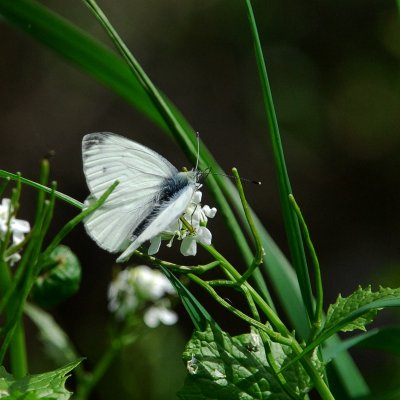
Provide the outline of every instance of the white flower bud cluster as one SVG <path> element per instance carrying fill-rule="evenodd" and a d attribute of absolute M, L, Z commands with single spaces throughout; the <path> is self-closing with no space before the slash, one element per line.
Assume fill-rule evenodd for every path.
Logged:
<path fill-rule="evenodd" d="M 181 220 L 176 221 L 165 231 L 151 239 L 151 243 L 148 250 L 148 255 L 155 255 L 159 250 L 162 240 L 168 240 L 167 246 L 171 248 L 174 238 L 181 241 L 180 251 L 185 256 L 194 256 L 197 252 L 197 243 L 201 243 L 207 245 L 211 245 L 212 235 L 210 231 L 206 226 L 209 218 L 214 218 L 216 214 L 217 210 L 215 207 L 211 208 L 207 205 L 201 207 L 202 192 L 196 191 L 193 196 L 192 200 L 184 214 L 183 218 L 190 224 L 191 228 L 186 227 Z"/>
<path fill-rule="evenodd" d="M 7 231 L 11 231 L 12 237 L 12 245 L 14 246 L 20 244 L 24 240 L 25 234 L 29 233 L 30 229 L 30 225 L 28 221 L 17 219 L 12 215 L 14 211 L 12 208 L 11 200 L 7 198 L 3 198 L 0 207 L 0 241 L 4 241 L 7 235 Z M 16 252 L 7 257 L 5 261 L 10 263 L 11 266 L 18 262 L 21 258 L 20 254 Z"/>
<path fill-rule="evenodd" d="M 175 290 L 169 281 L 160 271 L 149 268 L 148 266 L 143 265 L 132 268 L 128 268 L 121 271 L 111 283 L 108 290 L 108 297 L 109 301 L 108 306 L 109 310 L 115 315 L 116 319 L 121 321 L 134 314 L 140 313 L 143 314 L 143 319 L 146 325 L 151 328 L 157 327 L 161 323 L 167 325 L 172 325 L 176 323 L 178 319 L 177 314 L 170 309 L 170 299 L 163 297 L 170 294 L 175 294 Z"/>

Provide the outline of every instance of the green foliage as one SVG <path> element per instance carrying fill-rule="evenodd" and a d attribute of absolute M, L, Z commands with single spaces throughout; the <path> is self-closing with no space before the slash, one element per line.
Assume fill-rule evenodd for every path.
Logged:
<path fill-rule="evenodd" d="M 70 375 L 66 375 L 75 368 L 82 360 L 77 360 L 51 372 L 33 375 L 28 375 L 20 379 L 15 379 L 11 374 L 7 373 L 3 366 L 0 369 L 0 388 L 1 398 L 9 400 L 34 400 L 38 399 L 59 400 L 69 400 L 72 394 L 65 387 L 65 382 Z"/>
<path fill-rule="evenodd" d="M 43 307 L 51 307 L 58 304 L 74 294 L 79 289 L 81 278 L 81 266 L 78 259 L 68 246 L 59 245 L 51 252 L 47 260 L 44 260 L 41 270 L 41 274 L 37 277 L 31 292 L 32 298 L 35 303 Z"/>
<path fill-rule="evenodd" d="M 335 331 L 339 330 L 344 332 L 359 329 L 365 331 L 365 326 L 373 321 L 378 311 L 386 307 L 400 307 L 400 288 L 396 289 L 386 288 L 380 287 L 378 291 L 373 292 L 370 286 L 364 289 L 360 287 L 348 297 L 344 298 L 339 295 L 335 304 L 329 306 L 326 320 L 323 331 Z"/>
<path fill-rule="evenodd" d="M 43 343 L 46 354 L 58 365 L 61 365 L 75 360 L 79 357 L 73 345 L 67 335 L 57 323 L 51 315 L 45 311 L 31 304 L 27 303 L 24 310 L 26 315 L 31 319 L 38 329 L 39 333 L 39 340 Z"/>
<path fill-rule="evenodd" d="M 185 384 L 178 394 L 181 399 L 217 399 L 221 400 L 242 399 L 250 400 L 255 399 L 289 399 L 294 397 L 301 398 L 310 390 L 312 385 L 308 376 L 304 370 L 299 364 L 295 364 L 288 368 L 284 377 L 285 384 L 277 377 L 276 370 L 282 368 L 292 357 L 292 351 L 288 346 L 268 341 L 264 344 L 259 334 L 253 329 L 251 333 L 232 337 L 215 326 L 209 325 L 206 331 L 194 333 L 183 354 L 183 358 L 186 363 L 189 374 L 185 380 Z M 272 367 L 268 361 L 266 353 L 266 349 L 276 364 Z"/>

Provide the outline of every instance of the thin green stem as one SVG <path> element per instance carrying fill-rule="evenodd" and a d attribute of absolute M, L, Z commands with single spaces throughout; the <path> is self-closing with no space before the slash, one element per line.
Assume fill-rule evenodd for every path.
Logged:
<path fill-rule="evenodd" d="M 289 202 L 288 195 L 292 192 L 289 178 L 286 166 L 275 109 L 260 40 L 256 23 L 251 3 L 251 0 L 245 0 L 246 8 L 255 50 L 255 54 L 260 78 L 265 110 L 273 151 L 278 178 L 280 196 L 283 212 L 284 222 L 289 246 L 304 302 L 309 316 L 313 316 L 313 304 L 310 278 L 308 272 L 307 264 L 299 226 L 296 216 Z"/>
<path fill-rule="evenodd" d="M 191 148 L 195 155 L 197 149 L 193 147 L 193 142 L 187 138 L 187 133 L 168 105 L 163 97 L 142 68 L 112 25 L 104 13 L 94 0 L 83 0 L 83 1 L 93 13 L 103 27 L 126 62 L 136 77 L 140 82 L 153 104 L 162 116 L 164 120 L 176 139 L 180 142 L 184 142 L 185 146 Z"/>
<path fill-rule="evenodd" d="M 19 201 L 21 190 L 20 176 L 17 175 L 18 178 L 16 187 L 12 191 L 12 195 L 10 205 L 8 212 L 7 231 L 2 243 L 0 267 L 1 293 L 5 295 L 12 285 L 12 278 L 8 264 L 5 260 L 11 255 L 6 248 L 12 235 L 11 220 L 17 213 L 19 206 Z M 19 318 L 14 333 L 10 341 L 10 357 L 11 371 L 16 378 L 20 378 L 26 375 L 27 371 L 27 358 L 25 337 L 22 318 Z M 6 322 L 8 325 L 13 318 L 13 312 L 8 306 L 6 310 Z M 9 179 L 6 179 L 5 184 L 9 183 Z M 6 187 L 4 186 L 1 191 Z"/>
<path fill-rule="evenodd" d="M 257 267 L 262 264 L 264 255 L 264 251 L 260 237 L 255 225 L 250 208 L 247 202 L 244 192 L 242 183 L 238 172 L 236 168 L 232 168 L 232 172 L 235 178 L 237 188 L 245 215 L 253 237 L 255 244 L 256 249 L 256 253 L 251 264 L 247 270 L 243 275 L 239 284 L 247 280 L 252 274 Z"/>
<path fill-rule="evenodd" d="M 15 329 L 10 344 L 10 350 L 11 372 L 15 378 L 21 378 L 25 376 L 28 372 L 28 364 L 26 346 L 24 326 L 23 319 L 21 315 L 15 327 Z"/>
<path fill-rule="evenodd" d="M 323 288 L 321 272 L 319 263 L 317 255 L 313 244 L 310 236 L 308 228 L 300 209 L 293 195 L 289 195 L 289 199 L 295 211 L 300 223 L 311 258 L 314 271 L 314 275 L 316 291 L 316 300 L 315 311 L 313 319 L 313 328 L 312 337 L 314 337 L 316 332 L 320 329 L 322 321 L 323 315 Z"/>
<path fill-rule="evenodd" d="M 3 178 L 4 180 L 0 182 L 0 197 L 2 197 L 5 190 L 7 186 L 10 181 L 10 178 L 6 177 L 8 178 Z"/>
<path fill-rule="evenodd" d="M 290 332 L 279 318 L 275 312 L 264 300 L 247 282 L 242 283 L 248 288 L 252 296 L 256 303 L 264 313 L 274 328 L 284 336 L 289 336 Z M 202 245 L 214 258 L 220 262 L 221 266 L 229 275 L 229 277 L 233 277 L 236 282 L 240 282 L 242 277 L 239 272 L 235 269 L 229 261 L 212 246 L 208 246 Z"/>
<path fill-rule="evenodd" d="M 287 345 L 291 345 L 292 339 L 290 338 L 284 337 L 280 334 L 270 329 L 260 322 L 250 317 L 241 311 L 237 309 L 220 296 L 210 284 L 202 279 L 196 275 L 192 274 L 186 275 L 194 282 L 205 289 L 218 303 L 231 312 L 240 318 L 245 321 L 250 325 L 254 326 L 262 330 L 267 333 L 271 340 Z"/>
<path fill-rule="evenodd" d="M 77 390 L 76 397 L 75 395 L 76 400 L 84 400 L 88 399 L 91 393 L 96 386 L 110 367 L 112 363 L 119 353 L 120 353 L 122 346 L 121 342 L 117 340 L 114 340 L 102 356 L 91 373 L 86 375 L 83 380 L 80 381 Z"/>
<path fill-rule="evenodd" d="M 136 250 L 134 254 L 147 262 L 167 268 L 184 274 L 191 273 L 200 275 L 220 265 L 219 261 L 214 261 L 210 263 L 203 265 L 192 266 L 180 265 L 162 260 L 144 253 Z"/>
<path fill-rule="evenodd" d="M 16 181 L 20 180 L 24 184 L 28 185 L 44 192 L 48 194 L 52 194 L 52 189 L 39 183 L 30 180 L 19 176 L 18 174 L 14 174 L 0 169 L 0 177 Z M 83 204 L 77 200 L 69 196 L 55 190 L 55 197 L 69 204 L 70 204 L 79 209 L 83 209 Z"/>
<path fill-rule="evenodd" d="M 40 165 L 40 169 L 39 184 L 44 187 L 47 187 L 49 179 L 50 169 L 49 161 L 47 159 L 43 159 Z M 46 196 L 46 192 L 42 190 L 39 190 L 37 196 L 36 214 L 36 218 L 39 218 L 40 215 L 44 205 L 44 203 Z"/>

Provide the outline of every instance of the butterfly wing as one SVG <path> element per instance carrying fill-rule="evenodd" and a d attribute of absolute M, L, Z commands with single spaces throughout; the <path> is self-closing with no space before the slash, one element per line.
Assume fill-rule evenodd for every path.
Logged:
<path fill-rule="evenodd" d="M 137 228 L 152 212 L 166 180 L 170 179 L 178 174 L 177 169 L 163 157 L 145 146 L 118 135 L 106 132 L 101 133 L 94 133 L 84 136 L 82 144 L 83 166 L 86 179 L 91 195 L 88 200 L 89 203 L 99 198 L 110 185 L 118 179 L 119 183 L 104 204 L 88 216 L 84 223 L 86 230 L 99 246 L 111 252 L 123 251 L 132 241 L 131 237 Z"/>
<path fill-rule="evenodd" d="M 117 262 L 123 262 L 129 259 L 133 252 L 142 244 L 162 232 L 167 230 L 172 222 L 177 221 L 180 216 L 184 213 L 188 206 L 196 189 L 196 183 L 195 176 L 188 173 L 179 173 L 163 187 L 160 195 L 165 197 L 166 192 L 171 194 L 170 198 L 166 198 L 156 206 L 148 216 L 136 230 L 131 243 L 123 253 L 118 257 Z"/>

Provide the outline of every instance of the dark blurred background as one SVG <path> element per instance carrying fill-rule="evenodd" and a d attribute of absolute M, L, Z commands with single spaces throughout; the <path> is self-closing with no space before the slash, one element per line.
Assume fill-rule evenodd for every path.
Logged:
<path fill-rule="evenodd" d="M 326 2 L 322 1 L 267 0 L 253 2 L 263 44 L 288 166 L 294 192 L 306 218 L 319 256 L 326 289 L 326 304 L 334 302 L 339 292 L 346 296 L 360 284 L 400 286 L 400 175 L 400 17 L 394 1 L 364 0 Z M 128 0 L 103 0 L 100 4 L 151 78 L 181 110 L 226 171 L 236 165 L 243 176 L 263 181 L 262 187 L 246 186 L 247 198 L 279 246 L 287 253 L 274 169 L 249 30 L 243 1 L 213 0 L 194 1 Z M 0 129 L 2 140 L 0 148 L 1 169 L 20 172 L 28 178 L 37 179 L 39 160 L 52 149 L 56 152 L 52 160 L 52 178 L 58 181 L 59 190 L 81 200 L 87 195 L 81 160 L 81 139 L 84 134 L 97 131 L 112 131 L 132 138 L 161 153 L 178 167 L 189 164 L 178 147 L 116 95 L 24 34 L 0 21 Z M 185 370 L 179 356 L 193 328 L 182 311 L 180 327 L 159 329 L 122 355 L 94 398 L 107 399 L 120 387 L 119 399 L 170 399 L 181 385 Z M 76 342 L 79 350 L 94 362 L 107 340 L 106 290 L 115 257 L 97 248 L 80 227 L 68 237 L 67 242 L 79 256 L 83 266 L 83 280 L 81 292 L 54 311 L 56 318 Z M 361 368 L 376 389 L 397 381 L 396 375 L 385 375 L 388 367 L 393 371 L 399 360 L 363 350 L 354 353 Z M 52 0 L 44 3 L 108 44 L 108 40 L 88 10 L 79 2 Z M 236 257 L 233 241 L 217 217 L 211 224 L 215 245 L 228 256 Z M 77 212 L 72 207 L 59 202 L 53 233 Z M 26 188 L 20 217 L 32 218 L 34 191 Z M 38 346 L 33 346 L 32 373 L 47 368 Z M 221 311 L 216 317 L 233 330 L 241 323 Z M 399 314 L 386 312 L 380 322 L 398 320 Z M 165 254 L 173 261 L 178 249 Z M 213 206 L 213 200 L 205 193 L 205 202 Z"/>

